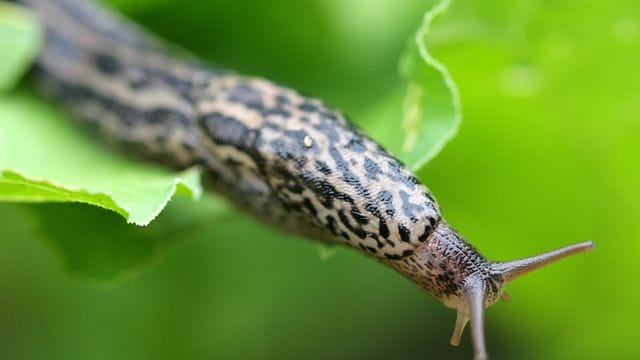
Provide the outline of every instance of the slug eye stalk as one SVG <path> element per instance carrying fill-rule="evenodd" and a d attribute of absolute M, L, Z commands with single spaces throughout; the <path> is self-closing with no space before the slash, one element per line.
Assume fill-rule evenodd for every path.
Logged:
<path fill-rule="evenodd" d="M 458 308 L 455 328 L 450 342 L 454 347 L 458 345 L 466 323 L 471 319 L 471 331 L 475 360 L 484 360 L 488 358 L 485 344 L 484 329 L 484 308 L 492 304 L 488 297 L 491 287 L 488 279 L 473 273 L 465 279 L 463 284 L 466 307 Z M 490 264 L 490 278 L 498 280 L 499 294 L 502 299 L 503 288 L 507 283 L 527 273 L 566 257 L 578 253 L 594 250 L 594 242 L 586 241 L 557 249 L 541 254 L 521 259 L 501 262 L 494 262 Z"/>

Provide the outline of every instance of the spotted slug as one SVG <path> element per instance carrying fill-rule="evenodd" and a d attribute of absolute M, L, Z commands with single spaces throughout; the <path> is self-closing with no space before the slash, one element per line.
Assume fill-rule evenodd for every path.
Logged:
<path fill-rule="evenodd" d="M 590 241 L 568 246 L 540 255 L 513 261 L 493 262 L 486 259 L 444 220 L 437 202 L 421 181 L 395 157 L 349 122 L 344 115 L 320 101 L 265 79 L 245 76 L 202 62 L 190 55 L 182 54 L 115 13 L 90 1 L 72 0 L 20 0 L 39 17 L 46 32 L 46 39 L 33 69 L 34 76 L 44 94 L 58 103 L 80 124 L 127 153 L 180 169 L 201 165 L 206 187 L 224 196 L 244 211 L 268 225 L 309 238 L 333 244 L 345 244 L 393 268 L 450 308 L 458 311 L 451 344 L 458 345 L 466 324 L 470 319 L 475 359 L 487 359 L 483 330 L 483 311 L 500 298 L 507 283 L 525 273 L 573 253 L 591 250 L 594 244 Z"/>

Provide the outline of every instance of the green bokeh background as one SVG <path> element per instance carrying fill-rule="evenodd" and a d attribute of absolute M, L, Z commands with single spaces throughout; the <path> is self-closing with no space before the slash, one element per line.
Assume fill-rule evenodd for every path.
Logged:
<path fill-rule="evenodd" d="M 431 34 L 430 49 L 449 68 L 461 91 L 465 120 L 458 136 L 419 175 L 438 198 L 446 217 L 491 259 L 520 257 L 588 238 L 597 243 L 596 252 L 571 258 L 509 285 L 513 300 L 491 307 L 487 313 L 488 346 L 493 359 L 631 359 L 640 356 L 637 341 L 640 289 L 640 91 L 640 5 L 638 1 L 457 1 Z M 456 316 L 400 276 L 351 250 L 341 249 L 330 260 L 321 260 L 312 243 L 265 229 L 238 213 L 186 236 L 151 267 L 117 285 L 105 288 L 66 274 L 40 234 L 32 212 L 71 213 L 83 205 L 44 205 L 33 207 L 2 204 L 0 216 L 0 358 L 12 359 L 455 359 L 471 358 L 468 334 L 458 349 L 447 344 Z M 385 99 L 399 81 L 396 60 L 429 4 L 416 0 L 272 0 L 266 1 L 112 0 L 115 5 L 156 32 L 198 54 L 240 72 L 268 77 L 318 96 L 357 118 Z M 102 211 L 84 206 L 82 212 Z"/>

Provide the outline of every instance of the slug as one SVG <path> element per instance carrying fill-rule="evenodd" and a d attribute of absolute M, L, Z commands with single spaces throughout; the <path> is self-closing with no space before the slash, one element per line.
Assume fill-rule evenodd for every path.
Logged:
<path fill-rule="evenodd" d="M 444 220 L 437 202 L 426 187 L 395 157 L 348 122 L 344 115 L 320 101 L 265 79 L 244 76 L 202 62 L 188 54 L 179 54 L 163 42 L 111 11 L 89 1 L 73 0 L 19 0 L 39 16 L 46 32 L 46 39 L 32 71 L 44 94 L 58 103 L 80 124 L 129 154 L 159 162 L 177 169 L 198 165 L 204 169 L 203 178 L 206 187 L 228 198 L 232 203 L 266 224 L 313 239 L 333 244 L 345 244 L 393 268 L 458 313 L 450 344 L 458 345 L 466 324 L 470 320 L 475 359 L 487 359 L 483 329 L 483 310 L 502 297 L 505 285 L 521 275 L 571 254 L 591 250 L 594 243 L 587 241 L 531 257 L 512 261 L 492 262 L 485 258 Z"/>

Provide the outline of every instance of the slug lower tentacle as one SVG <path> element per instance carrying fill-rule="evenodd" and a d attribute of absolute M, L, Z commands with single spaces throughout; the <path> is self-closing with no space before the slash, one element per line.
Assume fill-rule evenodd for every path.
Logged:
<path fill-rule="evenodd" d="M 89 1 L 73 0 L 20 0 L 39 16 L 46 30 L 46 40 L 33 71 L 44 93 L 61 104 L 80 123 L 125 152 L 181 169 L 198 164 L 204 169 L 205 184 L 266 224 L 326 242 L 346 244 L 385 263 L 411 280 L 458 313 L 451 344 L 457 345 L 467 322 L 471 320 L 476 359 L 486 358 L 483 330 L 483 309 L 501 298 L 505 284 L 521 274 L 564 256 L 593 248 L 592 242 L 582 243 L 528 259 L 496 263 L 489 262 L 444 221 L 436 202 L 428 190 L 401 162 L 347 121 L 344 115 L 317 100 L 267 80 L 243 76 L 203 63 L 188 55 L 181 55 L 123 18 Z"/>

